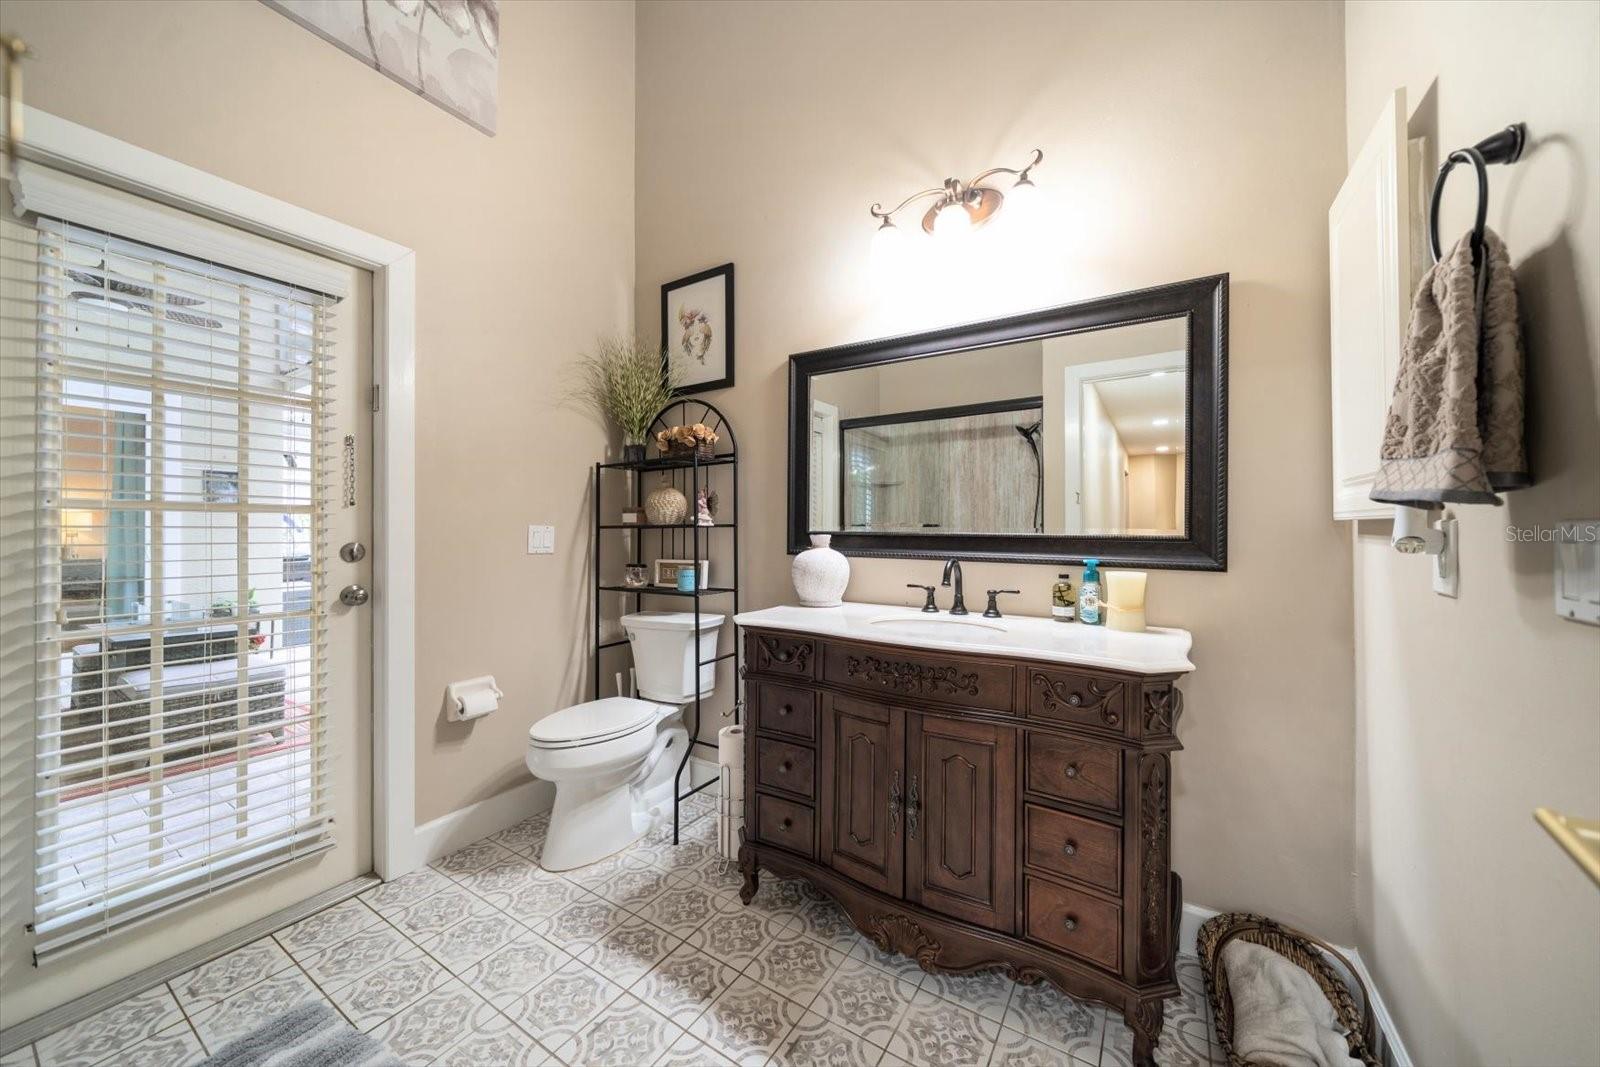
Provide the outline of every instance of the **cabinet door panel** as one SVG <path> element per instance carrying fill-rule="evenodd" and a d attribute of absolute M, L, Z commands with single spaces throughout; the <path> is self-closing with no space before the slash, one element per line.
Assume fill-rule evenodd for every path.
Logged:
<path fill-rule="evenodd" d="M 909 713 L 907 725 L 907 768 L 906 877 L 908 898 L 931 909 L 1007 933 L 1014 929 L 1016 880 L 1015 837 L 1017 794 L 1017 736 L 1014 728 Z"/>
<path fill-rule="evenodd" d="M 904 712 L 887 706 L 830 695 L 823 697 L 822 763 L 820 776 L 823 861 L 839 872 L 867 886 L 898 897 L 903 891 L 904 853 L 899 803 L 902 790 L 905 729 Z"/>

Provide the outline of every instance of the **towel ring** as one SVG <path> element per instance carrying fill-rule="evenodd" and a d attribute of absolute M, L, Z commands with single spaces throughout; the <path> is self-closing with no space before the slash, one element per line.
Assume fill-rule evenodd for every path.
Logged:
<path fill-rule="evenodd" d="M 1429 222 L 1429 241 L 1433 260 L 1436 264 L 1442 257 L 1439 233 L 1439 214 L 1442 190 L 1448 176 L 1457 163 L 1471 163 L 1476 173 L 1478 190 L 1477 205 L 1472 237 L 1473 261 L 1480 262 L 1483 236 L 1487 218 L 1488 194 L 1487 164 L 1509 164 L 1518 161 L 1526 143 L 1526 124 L 1518 122 L 1513 124 L 1470 147 L 1452 151 L 1438 170 L 1430 199 Z"/>

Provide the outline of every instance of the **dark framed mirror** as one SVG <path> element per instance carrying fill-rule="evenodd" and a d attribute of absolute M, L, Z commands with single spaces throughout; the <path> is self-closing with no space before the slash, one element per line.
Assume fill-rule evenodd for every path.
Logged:
<path fill-rule="evenodd" d="M 978 323 L 797 354 L 790 358 L 788 551 L 801 551 L 812 533 L 831 533 L 833 546 L 848 555 L 1057 563 L 1095 557 L 1112 566 L 1226 570 L 1227 275 L 1215 275 Z"/>

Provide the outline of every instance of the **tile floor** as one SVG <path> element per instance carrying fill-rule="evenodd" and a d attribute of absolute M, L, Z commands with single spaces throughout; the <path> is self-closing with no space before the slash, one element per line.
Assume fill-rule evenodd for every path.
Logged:
<path fill-rule="evenodd" d="M 692 801 L 681 845 L 670 845 L 670 828 L 659 829 L 625 852 L 562 877 L 536 865 L 548 816 L 539 815 L 446 856 L 434 865 L 340 903 L 3 1058 L 0 1067 L 175 1066 L 194 1063 L 288 1005 L 327 999 L 354 1025 L 379 1037 L 407 1063 L 482 1067 L 702 1065 L 969 1065 L 1082 1067 L 1131 1064 L 1132 1035 L 1119 1018 L 1041 986 L 1017 985 L 996 972 L 959 976 L 926 974 L 906 958 L 882 954 L 855 932 L 838 908 L 804 883 L 767 876 L 749 908 L 736 899 L 740 878 L 715 855 L 710 797 Z M 1215 1041 L 1196 959 L 1179 958 L 1183 995 L 1168 1002 L 1159 1063 L 1185 1067 L 1225 1063 Z"/>

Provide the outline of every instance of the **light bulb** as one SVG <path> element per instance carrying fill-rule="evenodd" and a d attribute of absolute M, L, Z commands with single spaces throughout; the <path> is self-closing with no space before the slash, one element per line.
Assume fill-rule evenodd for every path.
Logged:
<path fill-rule="evenodd" d="M 971 216 L 963 205 L 952 203 L 941 208 L 934 221 L 934 235 L 942 240 L 960 240 L 972 231 Z"/>
<path fill-rule="evenodd" d="M 1033 226 L 1039 222 L 1042 209 L 1042 198 L 1036 185 L 1029 178 L 1021 178 L 1006 192 L 1003 210 L 1008 217 L 1007 222 L 1013 226 Z"/>
<path fill-rule="evenodd" d="M 876 279 L 885 283 L 894 281 L 904 269 L 907 251 L 903 232 L 886 218 L 874 234 L 871 250 L 872 273 Z"/>

